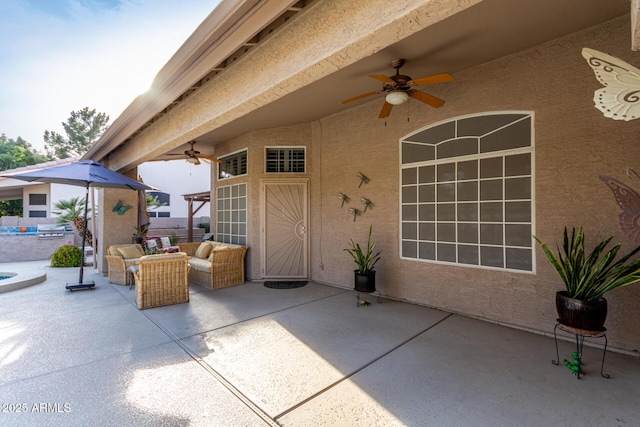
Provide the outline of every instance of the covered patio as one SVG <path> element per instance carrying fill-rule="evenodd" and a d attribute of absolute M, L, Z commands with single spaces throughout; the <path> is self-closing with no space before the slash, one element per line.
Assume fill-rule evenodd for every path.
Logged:
<path fill-rule="evenodd" d="M 258 282 L 212 291 L 191 285 L 189 303 L 138 311 L 129 288 L 108 283 L 100 274 L 88 274 L 97 284 L 95 291 L 76 293 L 64 292 L 64 284 L 77 275 L 77 269 L 51 269 L 43 262 L 23 263 L 22 267 L 48 274 L 45 283 L 2 294 L 0 321 L 0 424 L 13 426 L 160 425 L 217 426 L 459 426 L 609 426 L 632 425 L 640 416 L 640 408 L 633 398 L 640 393 L 640 360 L 622 353 L 607 353 L 604 371 L 610 379 L 600 377 L 601 349 L 587 347 L 583 358 L 586 375 L 579 381 L 561 362 L 574 350 L 574 342 L 560 341 L 560 367 L 550 363 L 556 357 L 553 336 L 509 328 L 444 311 L 386 299 L 378 304 L 372 297 L 370 306 L 356 307 L 355 291 L 311 282 L 300 289 L 268 289 Z M 3 263 L 0 269 L 9 270 L 18 266 Z"/>
<path fill-rule="evenodd" d="M 386 297 L 543 334 L 553 330 L 556 318 L 554 296 L 562 284 L 532 236 L 556 246 L 565 227 L 583 227 L 590 243 L 611 236 L 626 247 L 636 244 L 620 227 L 620 206 L 599 176 L 606 175 L 636 189 L 638 183 L 624 173 L 640 159 L 637 122 L 607 118 L 594 106 L 594 93 L 603 87 L 582 52 L 587 47 L 638 67 L 638 2 L 625 0 L 525 0 L 515 3 L 508 0 L 405 0 L 394 6 L 379 0 L 223 0 L 160 70 L 149 91 L 135 98 L 85 156 L 134 177 L 138 164 L 181 156 L 192 162 L 215 157 L 223 162 L 199 165 L 211 169 L 210 216 L 215 240 L 247 246 L 246 273 L 247 280 L 302 279 L 350 289 L 354 265 L 343 249 L 351 238 L 362 243 L 371 225 L 382 257 L 377 266 L 377 289 Z M 636 354 L 640 346 L 639 287 L 630 287 L 607 294 L 610 308 L 606 325 L 611 348 Z M 407 101 L 388 110 L 385 86 L 395 71 L 424 83 L 423 77 L 450 73 L 454 80 L 417 86 Z M 108 246 L 129 241 L 135 215 L 119 216 L 107 209 L 97 227 L 101 255 Z M 134 193 L 105 190 L 97 205 L 112 207 L 119 201 L 134 205 Z M 419 98 L 428 94 L 447 102 L 438 109 Z M 106 273 L 106 265 L 99 255 L 96 264 Z M 339 194 L 349 196 L 351 203 L 340 203 Z M 405 59 L 402 70 L 391 68 Z"/>

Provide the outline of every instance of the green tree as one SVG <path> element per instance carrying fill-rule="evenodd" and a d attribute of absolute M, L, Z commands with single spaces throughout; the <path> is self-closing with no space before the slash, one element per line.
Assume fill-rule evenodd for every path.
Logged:
<path fill-rule="evenodd" d="M 30 144 L 20 137 L 15 140 L 9 138 L 4 134 L 0 134 L 0 171 L 31 165 L 44 162 L 51 160 L 51 158 L 38 152 Z"/>
<path fill-rule="evenodd" d="M 52 210 L 52 214 L 58 216 L 58 224 L 64 225 L 72 223 L 75 218 L 84 216 L 85 197 L 74 197 L 68 200 L 60 200 L 54 204 L 54 210 Z M 90 209 L 88 209 L 88 213 L 90 213 Z"/>
<path fill-rule="evenodd" d="M 22 216 L 23 210 L 23 203 L 22 199 L 18 199 L 14 200 L 6 200 L 0 201 L 0 216 Z"/>
<path fill-rule="evenodd" d="M 53 131 L 46 130 L 43 136 L 47 153 L 51 156 L 61 159 L 82 155 L 88 151 L 91 146 L 95 143 L 108 127 L 109 116 L 104 113 L 99 113 L 94 109 L 90 110 L 87 106 L 81 110 L 77 111 L 72 111 L 70 117 L 62 125 L 67 137 Z"/>
<path fill-rule="evenodd" d="M 51 158 L 39 152 L 23 139 L 19 137 L 15 140 L 9 138 L 4 134 L 0 134 L 0 171 L 2 171 L 35 164 L 51 160 Z M 23 208 L 23 202 L 20 198 L 15 200 L 4 200 L 0 201 L 0 216 L 22 216 Z"/>
<path fill-rule="evenodd" d="M 166 205 L 166 203 L 164 202 L 160 202 L 157 196 L 152 195 L 148 193 L 146 193 L 146 198 L 147 210 L 151 209 L 155 209 Z"/>

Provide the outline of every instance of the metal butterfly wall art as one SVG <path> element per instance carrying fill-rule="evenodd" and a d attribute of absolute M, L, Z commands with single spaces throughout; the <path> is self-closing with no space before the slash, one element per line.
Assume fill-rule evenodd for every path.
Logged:
<path fill-rule="evenodd" d="M 616 120 L 630 121 L 640 117 L 640 70 L 619 59 L 593 49 L 583 48 L 582 55 L 586 60 L 595 73 L 597 80 L 605 87 L 595 91 L 593 99 L 596 107 L 607 117 Z"/>
<path fill-rule="evenodd" d="M 640 244 L 640 194 L 625 184 L 618 180 L 608 176 L 600 175 L 599 177 L 609 188 L 613 193 L 617 203 L 621 210 L 619 214 L 619 222 L 622 230 L 629 238 Z"/>
<path fill-rule="evenodd" d="M 130 205 L 123 205 L 121 200 L 117 200 L 119 201 L 116 204 L 112 209 L 112 211 L 116 213 L 120 216 L 124 215 L 128 210 L 132 208 L 132 206 Z"/>

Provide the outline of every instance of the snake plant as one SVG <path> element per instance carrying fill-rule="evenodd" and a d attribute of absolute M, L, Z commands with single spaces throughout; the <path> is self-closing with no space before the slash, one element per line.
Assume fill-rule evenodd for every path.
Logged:
<path fill-rule="evenodd" d="M 381 250 L 374 254 L 374 251 L 376 243 L 371 241 L 372 231 L 372 226 L 370 226 L 368 236 L 366 250 L 363 250 L 361 246 L 350 238 L 350 248 L 344 248 L 343 250 L 350 253 L 358 267 L 358 271 L 363 274 L 370 273 L 374 270 L 375 265 L 380 259 Z"/>
<path fill-rule="evenodd" d="M 584 234 L 582 227 L 576 232 L 574 227 L 570 237 L 565 226 L 564 233 L 562 252 L 559 247 L 557 257 L 548 246 L 537 237 L 533 236 L 540 245 L 551 264 L 564 282 L 569 297 L 586 301 L 594 301 L 613 289 L 632 284 L 640 281 L 640 257 L 633 258 L 640 250 L 640 245 L 615 262 L 613 262 L 621 247 L 619 243 L 605 253 L 605 248 L 611 241 L 613 237 L 609 237 L 597 244 L 591 253 L 587 254 L 585 249 Z"/>

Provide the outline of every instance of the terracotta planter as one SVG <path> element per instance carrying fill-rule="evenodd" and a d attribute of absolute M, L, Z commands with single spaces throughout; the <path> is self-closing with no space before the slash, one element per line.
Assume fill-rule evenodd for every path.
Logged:
<path fill-rule="evenodd" d="M 566 291 L 559 291 L 556 295 L 556 307 L 560 323 L 579 329 L 590 331 L 601 331 L 605 329 L 604 324 L 607 314 L 607 301 L 603 298 L 593 301 L 585 301 L 569 297 Z"/>
<path fill-rule="evenodd" d="M 359 270 L 354 270 L 354 280 L 355 286 L 354 288 L 356 291 L 366 293 L 375 292 L 375 271 L 368 273 L 360 273 Z"/>

